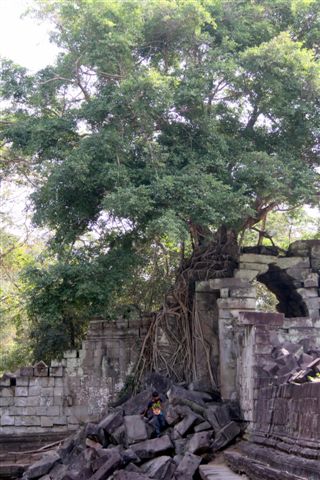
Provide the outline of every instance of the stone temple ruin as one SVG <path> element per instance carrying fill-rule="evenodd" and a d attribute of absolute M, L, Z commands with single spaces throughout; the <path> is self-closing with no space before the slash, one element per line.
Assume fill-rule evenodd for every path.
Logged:
<path fill-rule="evenodd" d="M 215 279 L 198 282 L 196 286 L 196 308 L 204 338 L 210 347 L 211 355 L 209 361 L 218 366 L 221 399 L 239 403 L 245 430 L 242 441 L 225 452 L 226 461 L 236 471 L 245 472 L 250 479 L 295 480 L 304 479 L 313 480 L 320 479 L 320 382 L 316 381 L 320 366 L 320 299 L 319 295 L 320 253 L 320 240 L 294 242 L 285 255 L 267 247 L 244 248 L 239 258 L 239 265 L 232 278 Z M 5 374 L 0 381 L 0 450 L 8 454 L 21 443 L 61 439 L 88 422 L 98 422 L 108 410 L 108 405 L 116 399 L 133 367 L 152 318 L 146 316 L 135 320 L 120 320 L 111 324 L 98 318 L 91 321 L 87 337 L 80 350 L 66 352 L 62 360 L 53 362 L 48 366 L 41 362 L 36 365 L 22 368 L 14 374 Z M 198 376 L 195 389 L 205 391 L 210 383 L 210 370 L 206 353 L 199 339 L 195 349 Z M 277 313 L 257 312 L 256 281 L 263 284 L 278 298 Z M 7 454 L 0 454 L 0 465 Z"/>

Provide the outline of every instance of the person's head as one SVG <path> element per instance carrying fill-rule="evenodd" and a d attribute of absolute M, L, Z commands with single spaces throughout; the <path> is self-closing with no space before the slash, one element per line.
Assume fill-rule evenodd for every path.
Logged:
<path fill-rule="evenodd" d="M 155 400 L 159 398 L 159 393 L 156 391 L 155 390 L 152 394 L 152 399 Z"/>

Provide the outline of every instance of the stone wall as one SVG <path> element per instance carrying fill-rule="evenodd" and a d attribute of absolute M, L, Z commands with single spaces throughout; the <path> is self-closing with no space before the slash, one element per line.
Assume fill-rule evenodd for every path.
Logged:
<path fill-rule="evenodd" d="M 52 361 L 50 367 L 42 362 L 32 366 L 22 368 L 14 374 L 5 374 L 0 381 L 0 436 L 13 435 L 33 435 L 48 432 L 59 435 L 77 429 L 82 423 L 97 420 L 106 409 L 110 401 L 114 401 L 124 385 L 126 378 L 130 373 L 151 319 L 147 317 L 137 320 L 121 320 L 111 323 L 101 320 L 91 320 L 87 337 L 80 350 L 66 351 L 61 361 Z"/>
<path fill-rule="evenodd" d="M 196 288 L 197 312 L 201 318 L 207 318 L 206 332 L 213 346 L 218 342 L 219 348 L 219 355 L 212 358 L 216 363 L 213 367 L 218 373 L 219 388 L 224 399 L 244 399 L 249 395 L 250 383 L 245 372 L 237 373 L 239 369 L 238 358 L 246 354 L 245 362 L 249 370 L 254 359 L 247 349 L 243 352 L 238 340 L 239 328 L 241 324 L 241 312 L 255 312 L 257 300 L 254 282 L 258 281 L 266 285 L 277 297 L 279 302 L 277 308 L 283 315 L 283 326 L 281 335 L 295 341 L 304 337 L 313 338 L 316 343 L 320 330 L 320 299 L 319 294 L 320 240 L 296 242 L 291 245 L 286 255 L 266 250 L 263 254 L 253 253 L 248 249 L 239 257 L 239 267 L 234 273 L 234 277 L 210 280 L 197 283 Z M 201 364 L 201 370 L 205 371 L 207 367 L 200 354 L 197 363 Z M 250 332 L 247 328 L 245 341 L 250 343 Z M 210 314 L 210 310 L 218 310 L 214 317 Z M 209 315 L 204 312 L 204 305 L 209 311 Z M 254 348 L 267 348 L 262 346 Z M 207 323 L 211 320 L 211 325 Z"/>

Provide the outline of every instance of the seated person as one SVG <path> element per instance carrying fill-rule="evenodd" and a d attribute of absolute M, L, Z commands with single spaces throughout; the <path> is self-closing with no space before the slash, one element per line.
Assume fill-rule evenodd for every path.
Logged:
<path fill-rule="evenodd" d="M 165 428 L 167 424 L 163 410 L 163 403 L 160 397 L 158 392 L 154 391 L 152 394 L 151 400 L 149 402 L 146 409 L 142 413 L 143 417 L 148 419 L 150 424 L 151 424 L 155 427 L 156 435 L 159 438 L 161 430 Z"/>

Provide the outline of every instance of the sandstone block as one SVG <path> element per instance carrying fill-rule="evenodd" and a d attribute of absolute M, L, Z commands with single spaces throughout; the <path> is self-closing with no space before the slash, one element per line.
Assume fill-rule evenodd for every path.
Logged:
<path fill-rule="evenodd" d="M 29 396 L 40 396 L 41 392 L 41 387 L 37 386 L 38 387 L 29 387 Z"/>
<path fill-rule="evenodd" d="M 130 416 L 124 416 L 124 423 L 126 431 L 127 443 L 130 444 L 145 440 L 148 438 L 147 432 L 146 425 L 143 419 L 138 415 L 134 415 Z"/>
<path fill-rule="evenodd" d="M 123 422 L 123 415 L 122 411 L 118 411 L 118 412 L 111 413 L 106 417 L 100 421 L 98 425 L 98 429 L 102 428 L 104 430 L 108 433 L 111 433 L 121 426 Z"/>
<path fill-rule="evenodd" d="M 34 415 L 35 416 L 31 416 L 25 415 L 27 416 L 16 416 L 15 419 L 15 426 L 39 426 L 41 425 L 41 421 L 40 419 L 41 417 Z"/>
<path fill-rule="evenodd" d="M 304 258 L 300 257 L 279 257 L 275 263 L 275 265 L 281 269 L 295 268 L 299 269 L 310 268 L 310 261 L 308 257 Z"/>
<path fill-rule="evenodd" d="M 11 383 L 10 378 L 3 378 L 1 379 L 0 380 L 0 387 L 10 387 L 11 385 Z"/>
<path fill-rule="evenodd" d="M 242 310 L 251 309 L 255 309 L 256 307 L 256 300 L 253 298 L 229 298 L 227 299 L 218 299 L 217 302 L 220 309 L 244 309 Z"/>
<path fill-rule="evenodd" d="M 60 414 L 60 408 L 57 406 L 39 406 L 38 409 L 38 413 L 39 415 L 48 416 L 59 416 Z"/>
<path fill-rule="evenodd" d="M 27 397 L 29 393 L 27 387 L 16 387 L 15 392 L 16 397 Z"/>
<path fill-rule="evenodd" d="M 60 457 L 56 452 L 48 454 L 46 456 L 29 467 L 27 471 L 27 478 L 29 479 L 38 478 L 47 474 L 51 469 L 54 465 L 60 461 Z"/>
<path fill-rule="evenodd" d="M 28 387 L 29 383 L 29 378 L 25 376 L 21 376 L 23 377 L 17 377 L 16 380 L 16 386 L 19 387 Z"/>
<path fill-rule="evenodd" d="M 202 460 L 201 457 L 195 455 L 189 452 L 187 452 L 183 457 L 181 462 L 179 464 L 177 469 L 175 473 L 175 479 L 178 480 L 192 480 L 194 475 L 198 468 Z"/>
<path fill-rule="evenodd" d="M 113 450 L 113 451 L 106 461 L 90 478 L 90 480 L 104 480 L 108 478 L 121 464 L 122 460 L 120 455 L 119 452 L 114 449 Z"/>
<path fill-rule="evenodd" d="M 53 377 L 63 377 L 64 373 L 64 367 L 62 366 L 53 367 L 51 366 L 49 370 L 49 375 Z"/>
<path fill-rule="evenodd" d="M 34 373 L 33 368 L 32 366 L 27 366 L 25 367 L 20 367 L 19 372 L 19 374 L 22 378 L 23 376 L 32 377 Z"/>
<path fill-rule="evenodd" d="M 185 436 L 188 432 L 199 419 L 199 418 L 196 414 L 192 413 L 189 414 L 183 418 L 183 420 L 176 425 L 175 424 L 174 430 L 174 434 L 178 433 L 178 437 L 176 434 L 174 438 L 177 438 Z"/>
<path fill-rule="evenodd" d="M 262 274 L 267 272 L 269 268 L 269 266 L 268 264 L 250 263 L 242 263 L 242 261 L 239 265 L 240 272 L 241 271 L 246 270 L 250 271 L 254 270 L 259 272 L 259 274 Z"/>
<path fill-rule="evenodd" d="M 213 430 L 210 431 L 206 431 L 193 434 L 188 441 L 187 446 L 186 444 L 186 449 L 188 452 L 196 454 L 197 453 L 203 453 L 209 450 L 212 439 Z"/>
<path fill-rule="evenodd" d="M 53 396 L 47 397 L 49 396 L 41 396 L 40 399 L 40 406 L 48 407 L 49 406 L 54 406 L 54 398 Z M 33 398 L 37 398 L 39 397 L 35 397 Z"/>
<path fill-rule="evenodd" d="M 303 283 L 305 288 L 318 288 L 320 284 L 319 283 L 319 275 L 316 273 L 311 273 L 307 274 L 305 279 Z"/>
<path fill-rule="evenodd" d="M 261 273 L 260 270 L 252 270 L 246 269 L 248 270 L 235 270 L 234 276 L 236 279 L 245 280 L 249 282 L 253 281 L 257 276 Z"/>
<path fill-rule="evenodd" d="M 272 255 L 265 255 L 259 254 L 248 253 L 240 255 L 240 259 L 239 257 L 240 262 L 248 263 L 261 264 L 266 264 L 268 265 L 275 262 L 277 259 L 277 257 Z"/>
<path fill-rule="evenodd" d="M 132 449 L 138 456 L 142 460 L 151 458 L 162 453 L 165 453 L 173 449 L 173 445 L 168 435 L 166 435 L 159 438 L 148 440 L 138 443 L 132 445 Z"/>
<path fill-rule="evenodd" d="M 32 396 L 34 397 L 29 396 L 27 397 L 19 397 L 15 398 L 15 402 L 14 402 L 17 407 L 27 407 L 38 406 L 39 404 L 40 398 L 37 396 Z"/>
<path fill-rule="evenodd" d="M 13 426 L 15 424 L 15 420 L 14 416 L 11 416 L 5 413 L 1 415 L 1 426 Z"/>
<path fill-rule="evenodd" d="M 1 389 L 1 394 L 2 398 L 14 397 L 14 387 L 6 387 Z"/>
<path fill-rule="evenodd" d="M 220 430 L 217 434 L 214 441 L 212 446 L 214 450 L 218 450 L 222 448 L 232 441 L 233 439 L 239 435 L 241 431 L 240 426 L 236 423 L 232 421 Z"/>
<path fill-rule="evenodd" d="M 53 427 L 53 418 L 51 417 L 42 416 L 40 417 L 41 427 Z"/>
<path fill-rule="evenodd" d="M 126 443 L 126 430 L 124 425 L 121 425 L 115 429 L 110 435 L 112 441 L 119 445 L 125 445 Z"/>
<path fill-rule="evenodd" d="M 1 397 L 0 395 L 0 407 L 5 407 L 12 406 L 14 403 L 14 398 L 12 397 Z"/>
<path fill-rule="evenodd" d="M 209 430 L 212 428 L 209 422 L 207 421 L 205 421 L 199 424 L 194 427 L 194 432 L 196 433 L 204 431 Z"/>
<path fill-rule="evenodd" d="M 67 359 L 77 358 L 78 357 L 78 353 L 77 350 L 68 350 L 70 351 L 65 351 L 63 355 L 64 358 Z"/>
<path fill-rule="evenodd" d="M 115 473 L 113 477 L 114 480 L 150 480 L 150 477 L 142 473 L 133 472 L 121 470 L 116 472 Z"/>
<path fill-rule="evenodd" d="M 168 456 L 161 456 L 147 462 L 141 466 L 142 471 L 152 478 L 160 480 L 170 480 L 173 474 L 176 469 L 176 465 L 174 461 Z"/>
<path fill-rule="evenodd" d="M 256 288 L 254 287 L 250 288 L 242 289 L 231 289 L 230 292 L 230 297 L 238 297 L 242 298 L 243 297 L 252 298 L 256 298 Z"/>

